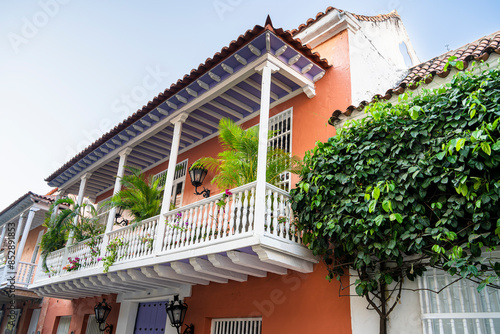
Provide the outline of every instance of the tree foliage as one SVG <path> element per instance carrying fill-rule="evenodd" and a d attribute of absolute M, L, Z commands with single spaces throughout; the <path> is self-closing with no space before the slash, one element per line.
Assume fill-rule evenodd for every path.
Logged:
<path fill-rule="evenodd" d="M 257 176 L 258 149 L 259 143 L 259 127 L 257 126 L 245 130 L 230 119 L 222 118 L 219 124 L 219 140 L 223 149 L 216 158 L 210 157 L 204 157 L 195 162 L 192 167 L 202 165 L 217 174 L 212 180 L 220 189 L 228 189 L 246 184 L 255 181 Z M 296 171 L 299 160 L 283 150 L 269 147 L 268 151 L 266 175 L 266 181 L 272 184 L 277 184 L 280 180 L 280 175 L 286 171 Z"/>
<path fill-rule="evenodd" d="M 124 175 L 120 181 L 124 188 L 114 195 L 107 201 L 103 203 L 103 207 L 108 208 L 117 207 L 129 211 L 134 217 L 133 222 L 136 223 L 160 214 L 163 196 L 163 192 L 164 186 L 160 186 L 161 178 L 154 180 L 152 175 L 148 177 L 139 169 L 132 167 L 125 167 L 132 173 L 129 175 Z"/>
<path fill-rule="evenodd" d="M 329 268 L 329 279 L 347 274 L 346 268 L 356 270 L 360 277 L 356 282 L 356 293 L 364 296 L 380 314 L 387 297 L 384 289 L 393 282 L 397 287 L 406 278 L 412 280 L 421 275 L 427 266 L 443 269 L 450 274 L 480 281 L 479 290 L 487 284 L 495 284 L 500 274 L 500 262 L 489 253 L 499 244 L 500 224 L 499 214 L 500 178 L 500 70 L 479 69 L 479 75 L 460 71 L 447 86 L 434 90 L 424 90 L 417 96 L 401 95 L 398 104 L 376 102 L 366 107 L 369 117 L 351 123 L 325 143 L 320 143 L 305 156 L 301 180 L 292 192 L 292 206 L 298 217 L 299 226 L 304 232 L 304 240 L 316 254 L 322 254 Z M 393 310 L 385 309 L 384 317 Z"/>
<path fill-rule="evenodd" d="M 79 242 L 100 234 L 104 232 L 104 226 L 99 224 L 98 220 L 97 211 L 92 204 L 85 203 L 78 205 L 72 198 L 63 198 L 56 201 L 51 205 L 43 226 L 47 228 L 46 232 L 42 237 L 40 244 L 43 268 L 47 271 L 46 260 L 48 255 L 52 252 L 62 248 L 66 245 L 70 233 L 72 232 L 74 242 Z M 57 207 L 59 211 L 53 216 L 53 212 Z"/>

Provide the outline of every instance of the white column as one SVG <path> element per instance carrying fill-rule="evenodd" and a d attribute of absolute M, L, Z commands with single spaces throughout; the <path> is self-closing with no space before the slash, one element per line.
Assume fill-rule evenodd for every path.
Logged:
<path fill-rule="evenodd" d="M 29 212 L 26 223 L 25 224 L 23 232 L 22 237 L 17 250 L 15 260 L 15 269 L 17 272 L 17 267 L 22 255 L 31 226 L 33 220 L 36 212 L 40 210 L 39 208 L 33 207 L 29 210 Z"/>
<path fill-rule="evenodd" d="M 4 224 L 3 229 L 2 227 L 2 232 L 0 238 L 0 248 L 3 243 L 5 236 L 7 224 Z"/>
<path fill-rule="evenodd" d="M 113 190 L 113 195 L 116 195 L 121 189 L 122 185 L 121 180 L 124 175 L 125 167 L 127 160 L 128 155 L 132 152 L 132 148 L 127 148 L 119 153 L 120 158 L 119 160 L 119 164 L 115 181 L 114 192 Z M 100 252 L 101 256 L 105 256 L 106 248 L 109 242 L 109 234 L 113 229 L 115 219 L 116 211 L 116 207 L 114 207 L 109 211 L 107 223 Z"/>
<path fill-rule="evenodd" d="M 162 242 L 165 231 L 164 214 L 170 211 L 170 204 L 172 192 L 173 180 L 174 182 L 175 169 L 177 162 L 180 140 L 182 130 L 182 126 L 189 114 L 182 114 L 171 120 L 171 123 L 174 124 L 174 128 L 167 173 L 164 191 L 160 216 L 160 222 L 158 225 L 158 229 L 157 240 L 154 252 L 156 253 L 160 252 L 162 247 Z"/>
<path fill-rule="evenodd" d="M 116 329 L 113 333 L 130 334 L 134 334 L 134 327 L 137 315 L 138 306 L 138 302 L 125 301 L 120 302 L 120 308 L 118 320 Z"/>
<path fill-rule="evenodd" d="M 256 197 L 255 204 L 255 216 L 256 216 L 254 232 L 258 235 L 263 235 L 264 231 L 264 216 L 266 205 L 266 175 L 268 143 L 270 98 L 271 88 L 271 74 L 279 70 L 279 67 L 267 61 L 256 67 L 256 71 L 260 71 L 262 75 L 261 92 L 261 102 L 260 109 L 259 132 L 258 160 L 257 171 Z"/>
<path fill-rule="evenodd" d="M 13 239 L 14 250 L 18 243 L 22 228 L 23 228 L 23 222 L 25 214 L 25 212 L 22 212 L 19 217 L 18 222 L 15 233 L 14 240 Z M 8 272 L 12 274 L 15 271 L 16 267 L 16 257 L 14 257 L 14 265 L 15 266 L 11 267 L 12 262 L 9 266 L 9 261 L 11 260 L 8 256 L 7 258 L 7 264 L 4 269 L 2 276 L 1 282 L 3 282 L 7 279 L 8 273 Z"/>
<path fill-rule="evenodd" d="M 126 161 L 128 156 L 131 152 L 133 148 L 127 148 L 119 153 L 120 158 L 119 160 L 119 164 L 115 181 L 114 192 L 113 190 L 113 195 L 116 195 L 121 189 L 122 185 L 121 180 L 124 174 Z M 116 212 L 116 207 L 112 207 L 110 211 L 108 217 L 107 224 L 105 232 L 107 233 L 112 231 L 114 223 Z"/>
<path fill-rule="evenodd" d="M 22 228 L 23 230 L 23 222 L 26 211 L 20 214 L 18 222 L 16 229 L 14 240 L 14 245 L 17 246 L 21 233 Z"/>
<path fill-rule="evenodd" d="M 84 195 L 86 187 L 87 180 L 90 178 L 91 174 L 89 171 L 88 173 L 84 174 L 81 178 L 77 200 L 75 204 L 75 206 L 80 206 L 83 202 Z M 66 246 L 68 246 L 72 245 L 73 241 L 74 233 L 72 230 L 69 235 L 68 240 Z M 74 220 L 74 225 L 78 225 L 78 215 L 77 215 Z"/>

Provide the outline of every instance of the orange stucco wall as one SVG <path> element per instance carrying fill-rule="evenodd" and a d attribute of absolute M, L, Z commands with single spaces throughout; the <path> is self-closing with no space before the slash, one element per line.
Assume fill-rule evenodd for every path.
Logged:
<path fill-rule="evenodd" d="M 74 300 L 71 301 L 67 300 L 51 298 L 44 298 L 40 317 L 37 328 L 43 334 L 55 334 L 57 330 L 58 320 L 60 316 L 71 316 L 70 333 L 74 330 L 74 334 L 85 334 L 86 326 L 89 315 L 94 314 L 94 306 L 104 298 L 105 298 L 107 303 L 112 307 L 111 311 L 106 322 L 113 325 L 116 329 L 120 306 L 120 304 L 116 302 L 116 295 L 108 295 L 101 297 L 93 297 Z M 114 329 L 113 333 L 116 333 Z"/>
<path fill-rule="evenodd" d="M 36 228 L 31 230 L 30 231 L 28 235 L 21 259 L 22 262 L 31 262 L 34 250 L 39 233 L 46 230 L 46 228 L 42 226 L 40 226 Z M 38 262 L 38 259 L 40 255 L 40 252 L 38 252 L 36 263 Z"/>
<path fill-rule="evenodd" d="M 283 276 L 271 274 L 264 278 L 249 277 L 247 281 L 242 283 L 231 281 L 226 284 L 220 284 L 212 283 L 207 286 L 194 286 L 192 290 L 192 297 L 184 299 L 188 306 L 185 324 L 193 323 L 197 334 L 210 334 L 211 319 L 220 318 L 229 318 L 262 317 L 262 333 L 266 334 L 277 333 L 351 333 L 349 297 L 339 297 L 347 294 L 339 290 L 341 284 L 336 281 L 328 282 L 325 278 L 327 272 L 324 264 L 317 264 L 313 273 L 309 274 L 303 274 L 292 271 Z M 348 286 L 348 278 L 343 283 L 344 287 Z"/>
<path fill-rule="evenodd" d="M 326 270 L 323 264 L 317 264 L 312 274 L 302 274 L 291 271 L 285 276 L 270 274 L 264 278 L 249 277 L 247 282 L 231 282 L 224 284 L 211 283 L 207 286 L 193 286 L 192 297 L 186 299 L 189 309 L 186 322 L 194 322 L 197 333 L 209 334 L 211 319 L 217 318 L 262 316 L 264 333 L 351 333 L 349 297 L 339 297 L 346 292 L 339 291 L 340 283 L 336 281 L 329 282 L 325 279 Z M 311 150 L 317 141 L 325 141 L 335 134 L 335 129 L 326 123 L 335 109 L 344 109 L 351 104 L 351 88 L 347 32 L 342 32 L 332 39 L 322 44 L 315 49 L 332 64 L 322 79 L 316 83 L 316 96 L 310 99 L 303 93 L 272 109 L 270 116 L 293 107 L 293 119 L 292 150 L 294 155 L 303 157 L 306 151 Z M 68 301 L 45 298 L 39 330 L 43 329 L 42 334 L 53 334 L 57 316 L 73 315 L 70 331 L 82 333 L 86 314 L 91 314 L 98 298 L 89 298 L 73 301 Z M 177 162 L 189 159 L 189 165 L 202 156 L 216 156 L 221 149 L 217 138 L 214 138 L 179 155 Z M 202 197 L 194 195 L 194 189 L 187 175 L 183 198 L 183 205 L 198 201 Z M 109 321 L 115 325 L 118 315 L 119 305 L 110 297 L 114 307 Z M 204 184 L 214 195 L 220 191 L 209 182 L 214 176 L 209 174 Z M 169 166 L 167 161 L 147 172 L 147 174 L 155 174 L 164 170 Z M 257 124 L 259 120 L 258 116 L 242 124 L 245 128 Z M 113 194 L 111 190 L 97 197 L 97 203 Z M 292 185 L 298 181 L 298 176 L 293 176 Z M 343 285 L 348 286 L 347 279 Z"/>
<path fill-rule="evenodd" d="M 290 108 L 293 108 L 292 153 L 302 158 L 305 152 L 312 149 L 317 141 L 327 141 L 330 137 L 335 135 L 335 129 L 327 123 L 334 110 L 347 108 L 351 103 L 350 68 L 348 49 L 348 33 L 344 31 L 317 47 L 314 51 L 320 52 L 321 56 L 327 58 L 332 66 L 326 72 L 325 76 L 316 83 L 316 96 L 310 99 L 305 94 L 301 94 L 281 104 L 270 111 L 270 117 Z M 183 153 L 178 156 L 177 163 L 189 158 L 189 165 L 203 156 L 216 156 L 221 150 L 217 137 L 210 140 Z M 189 176 L 187 176 L 184 190 L 183 201 L 184 205 L 200 200 L 199 196 L 194 195 L 194 188 L 190 182 Z M 222 190 L 209 183 L 214 175 L 208 174 L 203 186 L 211 190 L 211 194 L 217 194 Z M 147 171 L 147 175 L 154 175 L 168 168 L 168 161 L 167 161 Z M 242 125 L 245 129 L 259 123 L 259 117 L 256 116 Z M 112 195 L 112 189 L 96 198 L 98 202 Z M 298 176 L 293 176 L 292 185 L 298 181 Z"/>

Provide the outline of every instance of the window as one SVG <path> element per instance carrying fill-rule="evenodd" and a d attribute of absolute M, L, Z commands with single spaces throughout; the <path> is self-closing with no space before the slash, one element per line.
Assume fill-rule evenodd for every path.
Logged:
<path fill-rule="evenodd" d="M 500 333 L 500 290 L 485 287 L 479 294 L 477 291 L 477 284 L 465 279 L 460 280 L 452 284 L 437 294 L 431 291 L 437 291 L 453 282 L 459 278 L 458 276 L 451 276 L 441 271 L 434 269 L 425 273 L 423 277 L 419 279 L 420 292 L 420 301 L 422 312 L 423 330 L 424 334 L 431 334 L 454 333 L 459 334 L 466 333 L 470 334 L 481 333 Z"/>
<path fill-rule="evenodd" d="M 269 130 L 273 133 L 269 140 L 268 145 L 274 149 L 281 149 L 288 153 L 292 153 L 292 107 L 274 116 L 269 119 Z M 281 180 L 278 184 L 278 187 L 284 190 L 289 191 L 291 187 L 291 183 L 290 172 L 286 172 L 281 175 Z"/>
<path fill-rule="evenodd" d="M 98 323 L 96 321 L 95 315 L 89 315 L 88 318 L 86 330 L 85 334 L 100 334 L 102 333 L 99 329 Z"/>
<path fill-rule="evenodd" d="M 69 334 L 69 330 L 71 321 L 71 316 L 62 316 L 64 317 L 59 317 L 59 322 L 56 334 Z"/>
<path fill-rule="evenodd" d="M 212 319 L 212 325 L 211 334 L 261 334 L 262 320 L 261 318 L 229 318 L 227 319 Z"/>
<path fill-rule="evenodd" d="M 188 159 L 187 159 L 177 164 L 175 169 L 173 186 L 172 191 L 172 198 L 171 202 L 178 208 L 182 206 L 182 196 L 184 188 L 186 176 L 187 171 Z M 165 185 L 167 173 L 167 170 L 165 170 L 153 176 L 153 182 L 160 178 L 159 186 Z"/>

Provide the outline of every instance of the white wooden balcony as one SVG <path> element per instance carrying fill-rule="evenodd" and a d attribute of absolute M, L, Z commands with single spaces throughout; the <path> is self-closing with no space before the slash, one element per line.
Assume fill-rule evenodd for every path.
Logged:
<path fill-rule="evenodd" d="M 84 241 L 51 253 L 47 259 L 48 273 L 40 268 L 31 287 L 40 295 L 76 298 L 106 293 L 135 292 L 161 288 L 179 289 L 182 285 L 205 284 L 212 282 L 225 283 L 229 280 L 245 281 L 248 275 L 263 277 L 269 272 L 283 274 L 289 269 L 305 272 L 312 272 L 312 264 L 318 261 L 302 243 L 300 235 L 295 228 L 294 219 L 290 206 L 288 193 L 267 183 L 265 212 L 255 212 L 256 181 L 231 190 L 232 195 L 226 196 L 222 193 L 169 212 L 162 216 L 157 216 L 94 238 L 94 244 Z M 104 240 L 113 241 L 119 239 L 125 244 L 118 248 L 117 258 L 106 274 L 100 259 L 110 254 L 100 254 Z M 69 259 L 79 258 L 79 268 L 68 270 L 64 267 L 69 264 Z"/>
<path fill-rule="evenodd" d="M 37 264 L 33 263 L 19 261 L 16 272 L 8 269 L 10 269 L 8 265 L 4 265 L 0 266 L 0 272 L 2 276 L 2 280 L 1 285 L 4 286 L 13 282 L 9 280 L 11 276 L 15 276 L 15 283 L 14 283 L 16 287 L 27 288 L 29 284 L 33 282 L 37 268 Z"/>

